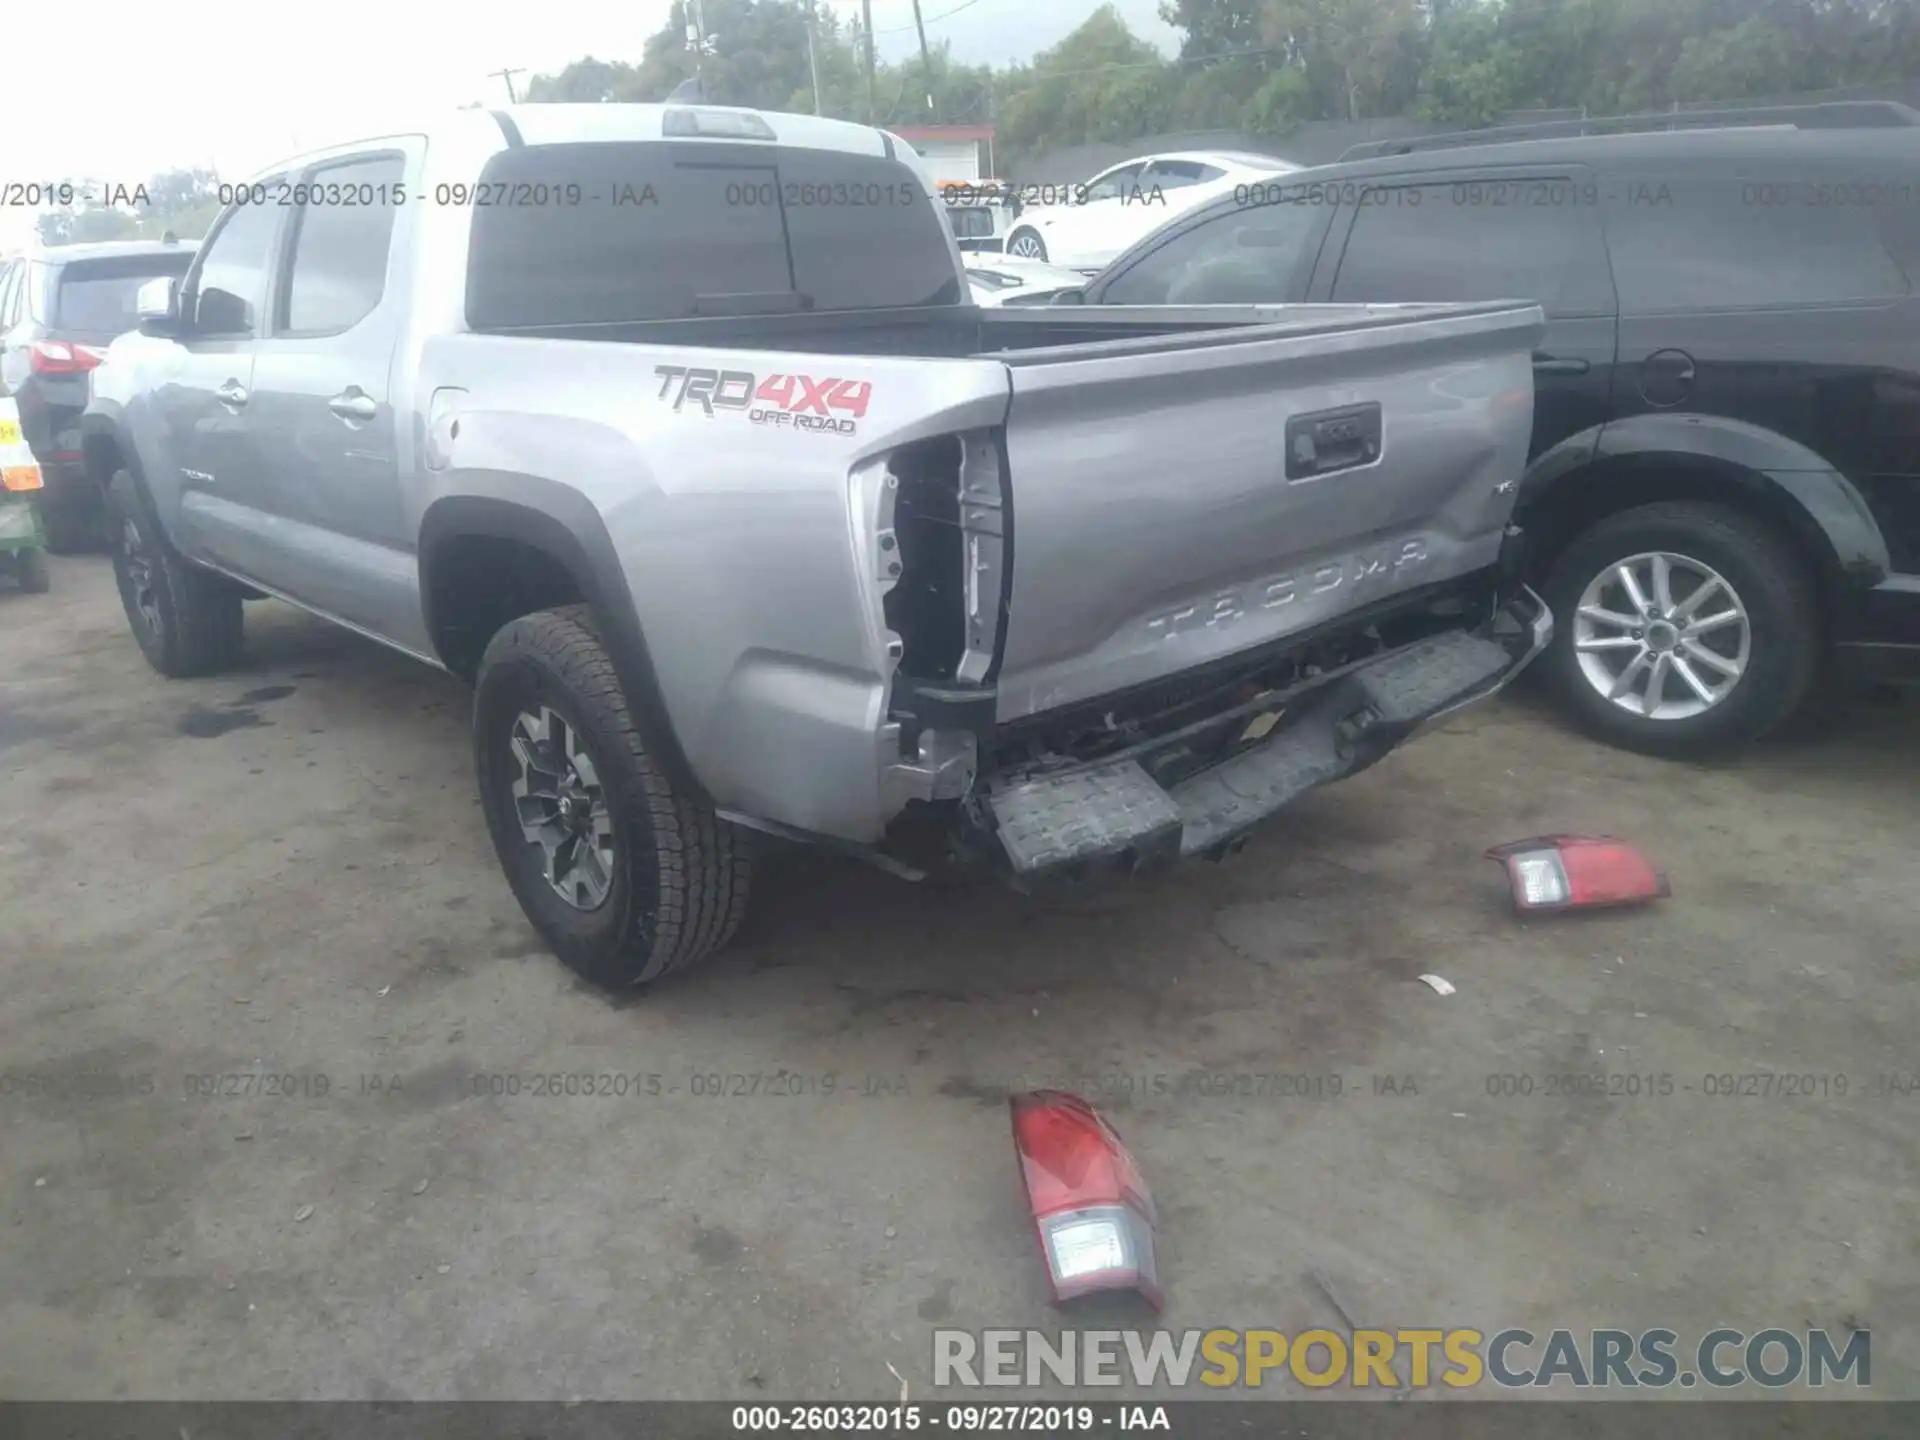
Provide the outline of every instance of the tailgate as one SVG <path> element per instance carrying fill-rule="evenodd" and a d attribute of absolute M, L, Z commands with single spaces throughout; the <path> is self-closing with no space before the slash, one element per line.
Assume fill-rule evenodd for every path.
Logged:
<path fill-rule="evenodd" d="M 1537 305 L 1497 305 L 1339 310 L 1316 305 L 1302 321 L 1006 354 L 1013 392 L 1006 430 L 1014 525 L 1011 610 L 999 683 L 998 719 L 1003 722 L 1139 685 L 1310 630 L 1351 610 L 1494 564 L 1526 458 L 1533 411 L 1531 355 L 1545 323 Z"/>

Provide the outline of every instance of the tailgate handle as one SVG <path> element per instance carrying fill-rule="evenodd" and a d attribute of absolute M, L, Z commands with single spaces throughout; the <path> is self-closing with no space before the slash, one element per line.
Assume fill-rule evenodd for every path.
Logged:
<path fill-rule="evenodd" d="M 1286 473 L 1289 480 L 1307 479 L 1372 463 L 1381 454 L 1381 406 L 1377 402 L 1291 417 L 1286 426 Z"/>

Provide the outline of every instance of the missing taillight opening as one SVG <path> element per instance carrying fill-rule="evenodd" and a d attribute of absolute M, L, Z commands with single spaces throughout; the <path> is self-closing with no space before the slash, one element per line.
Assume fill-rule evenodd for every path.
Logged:
<path fill-rule="evenodd" d="M 889 459 L 889 470 L 898 483 L 893 526 L 902 570 L 884 601 L 886 624 L 902 641 L 901 671 L 918 679 L 952 679 L 956 674 L 966 638 L 962 590 L 964 545 L 961 531 L 960 480 L 963 449 L 959 436 L 946 435 L 904 447 Z"/>
<path fill-rule="evenodd" d="M 903 447 L 889 458 L 888 469 L 897 486 L 891 521 L 901 566 L 885 599 L 885 623 L 901 640 L 900 672 L 913 678 L 978 685 L 990 680 L 1001 636 L 1007 577 L 1007 509 L 998 436 L 990 430 L 938 436 Z"/>

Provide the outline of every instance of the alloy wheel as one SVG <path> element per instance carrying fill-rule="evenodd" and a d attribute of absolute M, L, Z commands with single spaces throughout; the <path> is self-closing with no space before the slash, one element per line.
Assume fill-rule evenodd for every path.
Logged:
<path fill-rule="evenodd" d="M 121 554 L 131 599 L 141 618 L 151 633 L 158 635 L 163 624 L 157 599 L 153 558 L 134 521 L 130 518 L 123 521 L 121 540 Z"/>
<path fill-rule="evenodd" d="M 1746 671 L 1751 653 L 1752 629 L 1747 610 L 1731 584 L 1708 564 L 1673 552 L 1656 551 L 1627 556 L 1593 578 L 1580 596 L 1573 622 L 1573 647 L 1580 672 L 1597 693 L 1629 713 L 1662 722 L 1689 719 L 1717 707 L 1734 691 Z"/>
<path fill-rule="evenodd" d="M 541 705 L 516 716 L 509 740 L 517 771 L 511 787 L 516 814 L 525 840 L 542 851 L 544 877 L 553 890 L 577 910 L 593 910 L 606 901 L 616 872 L 617 847 L 606 793 L 578 729 L 550 706 Z"/>

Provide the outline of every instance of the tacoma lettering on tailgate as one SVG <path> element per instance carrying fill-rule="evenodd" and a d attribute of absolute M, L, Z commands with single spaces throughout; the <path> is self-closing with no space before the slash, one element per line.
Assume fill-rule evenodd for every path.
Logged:
<path fill-rule="evenodd" d="M 801 430 L 851 435 L 857 431 L 855 421 L 865 415 L 871 396 L 871 382 L 775 373 L 761 379 L 746 371 L 661 365 L 654 370 L 663 380 L 658 399 L 670 399 L 675 413 L 691 402 L 710 418 L 717 410 L 746 411 L 751 422 Z"/>
<path fill-rule="evenodd" d="M 1302 597 L 1319 596 L 1341 588 L 1356 588 L 1385 579 L 1399 577 L 1425 564 L 1430 556 L 1425 539 L 1416 537 L 1325 563 L 1310 570 L 1297 571 L 1237 589 L 1220 592 L 1208 600 L 1151 616 L 1146 622 L 1149 633 L 1162 640 L 1205 628 L 1216 628 L 1232 623 L 1250 612 L 1279 609 Z"/>

